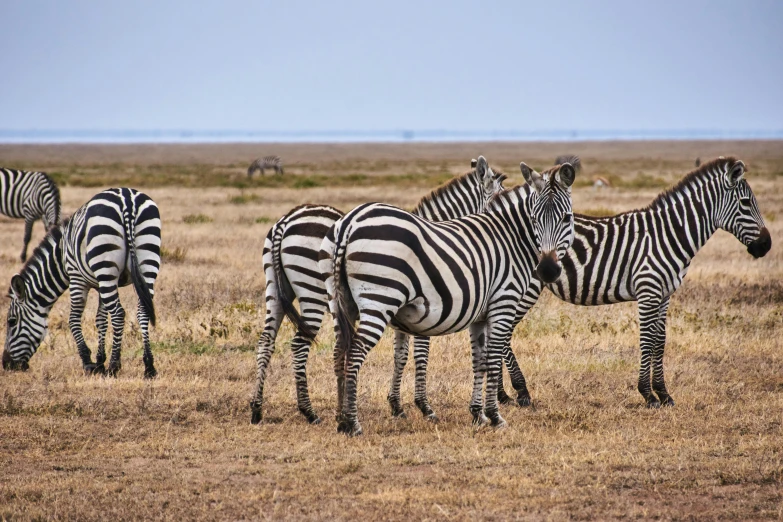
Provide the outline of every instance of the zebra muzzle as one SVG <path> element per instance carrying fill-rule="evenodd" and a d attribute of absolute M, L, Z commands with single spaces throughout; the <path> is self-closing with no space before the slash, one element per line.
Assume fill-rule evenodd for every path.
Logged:
<path fill-rule="evenodd" d="M 749 244 L 747 248 L 748 252 L 755 258 L 759 258 L 765 256 L 771 248 L 771 237 L 767 228 L 763 227 L 758 238 Z"/>
<path fill-rule="evenodd" d="M 30 368 L 27 362 L 17 362 L 12 359 L 9 352 L 4 349 L 2 357 L 2 366 L 4 370 L 19 371 L 26 371 Z"/>
<path fill-rule="evenodd" d="M 536 272 L 542 281 L 547 284 L 551 283 L 557 280 L 561 273 L 562 269 L 557 261 L 554 253 L 552 252 L 543 255 L 536 268 Z"/>

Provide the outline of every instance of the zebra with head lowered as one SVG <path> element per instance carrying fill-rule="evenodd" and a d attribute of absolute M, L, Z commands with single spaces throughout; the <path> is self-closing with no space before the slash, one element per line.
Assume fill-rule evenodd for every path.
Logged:
<path fill-rule="evenodd" d="M 256 171 L 260 171 L 261 175 L 264 175 L 266 169 L 273 169 L 276 174 L 280 175 L 284 174 L 283 164 L 281 158 L 275 155 L 270 155 L 259 158 L 252 162 L 248 169 L 247 174 L 250 179 Z"/>
<path fill-rule="evenodd" d="M 30 359 L 46 335 L 48 316 L 53 305 L 66 289 L 70 290 L 71 307 L 69 325 L 86 372 L 116 374 L 121 368 L 120 354 L 126 313 L 119 300 L 118 288 L 132 283 L 139 298 L 137 316 L 143 339 L 144 350 L 145 378 L 153 378 L 156 374 L 149 342 L 148 323 L 156 324 L 153 302 L 154 285 L 160 266 L 161 221 L 158 207 L 150 197 L 133 189 L 119 188 L 102 191 L 80 208 L 65 222 L 48 233 L 19 274 L 12 277 L 10 293 L 11 301 L 7 318 L 7 335 L 1 362 L 5 369 L 26 370 Z M 88 292 L 92 288 L 98 289 L 99 301 L 96 322 L 99 337 L 95 364 L 82 334 L 81 320 Z M 111 316 L 113 335 L 112 350 L 108 370 L 103 366 L 106 358 L 104 345 L 108 323 L 107 315 Z"/>
<path fill-rule="evenodd" d="M 771 236 L 765 225 L 754 194 L 745 178 L 745 163 L 729 156 L 704 163 L 696 170 L 687 175 L 674 187 L 662 193 L 646 207 L 610 217 L 597 218 L 577 214 L 574 219 L 575 239 L 562 260 L 563 274 L 558 281 L 545 285 L 560 299 L 577 305 L 590 306 L 637 301 L 639 310 L 641 359 L 637 389 L 644 398 L 648 407 L 673 406 L 674 402 L 665 385 L 663 361 L 666 338 L 666 318 L 671 295 L 679 288 L 695 255 L 719 228 L 734 235 L 754 258 L 764 257 L 771 247 Z M 530 397 L 523 376 L 509 345 L 505 345 L 503 355 L 514 385 L 520 397 Z M 542 289 L 540 281 L 533 281 L 516 311 L 520 319 L 536 301 Z"/>
<path fill-rule="evenodd" d="M 47 231 L 60 223 L 61 202 L 59 189 L 50 176 L 42 172 L 33 172 L 0 168 L 0 213 L 13 218 L 25 218 L 25 227 L 23 249 L 20 257 L 23 263 L 26 259 L 28 246 L 31 239 L 33 223 L 40 217 Z"/>
<path fill-rule="evenodd" d="M 274 350 L 277 333 L 284 316 L 288 316 L 298 330 L 291 342 L 298 408 L 310 423 L 319 423 L 320 419 L 313 409 L 309 397 L 306 370 L 309 349 L 319 329 L 328 306 L 328 297 L 318 265 L 318 258 L 321 244 L 329 229 L 344 213 L 327 205 L 303 205 L 292 210 L 273 225 L 266 237 L 263 252 L 263 263 L 266 280 L 266 316 L 264 329 L 259 339 L 257 351 L 257 381 L 251 405 L 251 422 L 255 424 L 262 420 L 263 390 L 269 361 Z M 480 173 L 474 170 L 456 178 L 424 197 L 412 213 L 431 220 L 443 220 L 484 211 L 492 197 L 503 190 L 502 183 L 506 176 L 487 168 Z M 407 336 L 403 335 L 397 340 L 404 343 L 407 358 Z M 301 314 L 293 306 L 293 299 L 299 300 Z"/>
<path fill-rule="evenodd" d="M 351 435 L 361 434 L 362 430 L 357 417 L 357 382 L 359 370 L 369 350 L 377 344 L 387 325 L 414 335 L 442 335 L 470 328 L 472 339 L 486 335 L 486 355 L 473 352 L 473 367 L 484 365 L 488 368 L 485 414 L 494 426 L 506 425 L 497 408 L 496 396 L 502 349 L 509 340 L 514 327 L 516 306 L 528 287 L 535 271 L 546 282 L 555 282 L 561 271 L 560 260 L 573 239 L 573 222 L 570 190 L 576 171 L 567 163 L 538 175 L 523 163 L 520 167 L 528 184 L 499 194 L 494 198 L 486 212 L 444 222 L 432 223 L 392 206 L 374 203 L 360 206 L 347 214 L 331 228 L 322 245 L 320 266 L 330 297 L 330 308 L 335 318 L 335 368 L 338 384 L 338 409 L 341 413 L 338 431 Z M 480 386 L 476 387 L 475 383 L 470 409 L 475 422 L 483 422 Z M 488 169 L 485 158 L 479 156 L 477 172 Z M 354 321 L 358 318 L 358 328 L 354 329 Z"/>

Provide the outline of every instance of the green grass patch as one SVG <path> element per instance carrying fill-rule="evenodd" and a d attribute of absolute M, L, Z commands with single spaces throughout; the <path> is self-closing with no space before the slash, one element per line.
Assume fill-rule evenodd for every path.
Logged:
<path fill-rule="evenodd" d="M 187 253 L 187 249 L 181 247 L 177 247 L 171 250 L 161 246 L 161 257 L 164 262 L 180 263 L 185 260 Z"/>
<path fill-rule="evenodd" d="M 311 188 L 323 186 L 320 181 L 312 177 L 303 177 L 305 178 L 300 178 L 295 181 L 293 185 L 294 188 Z"/>
<path fill-rule="evenodd" d="M 210 223 L 214 221 L 211 217 L 204 214 L 191 214 L 183 217 L 183 222 L 187 224 L 197 224 Z"/>
<path fill-rule="evenodd" d="M 255 223 L 260 224 L 268 224 L 274 222 L 274 219 L 267 216 L 260 216 L 255 219 Z"/>
<path fill-rule="evenodd" d="M 238 205 L 242 205 L 253 202 L 259 202 L 260 198 L 257 194 L 249 193 L 250 194 L 242 193 L 238 194 L 240 195 L 229 196 L 228 201 L 232 204 Z"/>

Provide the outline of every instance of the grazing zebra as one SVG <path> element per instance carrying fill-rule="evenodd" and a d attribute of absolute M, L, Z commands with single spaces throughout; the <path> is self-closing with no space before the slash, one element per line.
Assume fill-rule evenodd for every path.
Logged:
<path fill-rule="evenodd" d="M 31 239 L 33 223 L 41 217 L 47 231 L 52 227 L 60 223 L 60 212 L 61 206 L 59 189 L 52 179 L 44 172 L 32 172 L 0 168 L 0 213 L 13 218 L 25 218 L 24 242 L 21 257 L 22 262 L 26 261 L 28 245 Z"/>
<path fill-rule="evenodd" d="M 638 301 L 641 357 L 638 388 L 648 407 L 673 406 L 674 402 L 665 385 L 663 360 L 666 337 L 666 317 L 671 295 L 679 288 L 693 258 L 718 228 L 726 230 L 737 238 L 754 258 L 761 258 L 771 249 L 771 237 L 765 225 L 754 194 L 745 178 L 745 164 L 729 156 L 706 162 L 701 167 L 687 175 L 674 187 L 662 193 L 645 208 L 603 218 L 575 215 L 575 240 L 562 261 L 563 275 L 557 282 L 546 285 L 560 299 L 578 305 L 589 306 Z M 530 397 L 510 344 L 504 347 L 504 357 L 519 397 Z M 516 311 L 520 319 L 536 301 L 542 289 L 540 281 L 533 281 Z M 506 393 L 500 388 L 501 398 Z"/>
<path fill-rule="evenodd" d="M 282 175 L 284 172 L 282 160 L 279 156 L 274 155 L 270 155 L 259 158 L 252 162 L 248 169 L 247 174 L 250 179 L 258 169 L 263 177 L 266 169 L 274 169 L 277 174 Z"/>
<path fill-rule="evenodd" d="M 120 353 L 126 314 L 119 300 L 118 287 L 132 283 L 139 298 L 137 316 L 143 339 L 144 351 L 145 379 L 156 376 L 148 335 L 148 323 L 156 324 L 153 302 L 154 285 L 160 266 L 160 213 L 154 201 L 145 194 L 129 188 L 107 189 L 96 195 L 60 226 L 53 228 L 35 250 L 31 258 L 11 281 L 7 336 L 2 358 L 3 368 L 26 370 L 30 359 L 46 335 L 48 316 L 53 305 L 66 289 L 70 289 L 71 309 L 68 324 L 77 346 L 86 373 L 108 373 L 114 377 L 121 368 Z M 96 323 L 98 331 L 98 347 L 95 364 L 82 335 L 81 320 L 88 292 L 92 288 L 98 289 L 99 301 Z M 111 316 L 113 335 L 112 350 L 108 370 L 103 367 L 106 357 L 104 343 L 108 324 L 107 314 Z"/>
<path fill-rule="evenodd" d="M 336 222 L 324 240 L 320 256 L 320 272 L 325 275 L 330 308 L 335 318 L 335 371 L 338 382 L 338 410 L 341 414 L 338 431 L 351 435 L 361 434 L 356 402 L 358 372 L 369 350 L 377 344 L 387 324 L 413 335 L 442 335 L 470 328 L 474 346 L 486 344 L 486 355 L 477 350 L 473 352 L 474 374 L 482 365 L 488 369 L 485 416 L 482 412 L 481 386 L 475 379 L 470 409 L 475 423 L 489 421 L 498 428 L 506 425 L 497 408 L 496 397 L 502 349 L 509 340 L 514 327 L 516 306 L 528 287 L 535 271 L 543 281 L 554 282 L 561 272 L 560 261 L 573 238 L 570 189 L 575 177 L 575 169 L 566 163 L 538 175 L 523 163 L 519 165 L 528 184 L 499 194 L 494 198 L 486 212 L 444 222 L 432 223 L 392 206 L 375 203 L 361 205 Z M 476 171 L 482 173 L 488 168 L 485 158 L 479 157 Z M 354 322 L 358 317 L 359 327 L 354 331 Z"/>
<path fill-rule="evenodd" d="M 298 408 L 310 423 L 319 423 L 320 419 L 313 409 L 309 397 L 306 373 L 306 365 L 310 347 L 321 325 L 324 313 L 328 307 L 328 298 L 318 265 L 318 257 L 322 242 L 328 230 L 344 213 L 327 205 L 303 205 L 292 210 L 273 225 L 266 237 L 263 253 L 263 261 L 266 280 L 266 313 L 265 326 L 258 343 L 257 354 L 257 382 L 251 406 L 251 423 L 256 424 L 262 420 L 263 390 L 268 364 L 275 346 L 275 339 L 284 315 L 288 316 L 297 328 L 297 332 L 291 342 Z M 481 176 L 474 170 L 452 180 L 423 198 L 414 210 L 414 214 L 430 220 L 442 220 L 483 211 L 493 196 L 503 190 L 502 183 L 506 176 L 487 168 Z M 401 336 L 397 342 L 404 342 L 407 357 L 407 336 Z M 292 303 L 297 298 L 302 312 L 297 312 Z"/>

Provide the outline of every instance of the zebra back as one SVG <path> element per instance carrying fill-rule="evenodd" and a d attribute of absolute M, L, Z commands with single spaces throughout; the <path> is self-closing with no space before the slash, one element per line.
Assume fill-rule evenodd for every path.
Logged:
<path fill-rule="evenodd" d="M 274 169 L 277 174 L 284 174 L 283 164 L 281 158 L 275 155 L 269 155 L 267 156 L 261 157 L 252 162 L 248 169 L 247 173 L 248 177 L 252 177 L 256 170 L 261 171 L 263 176 L 265 169 Z"/>
<path fill-rule="evenodd" d="M 480 171 L 474 165 L 474 170 L 454 178 L 422 198 L 411 213 L 430 221 L 445 221 L 485 211 L 493 197 L 504 190 L 503 183 L 507 176 L 488 167 Z"/>
<path fill-rule="evenodd" d="M 59 189 L 53 179 L 47 174 L 43 172 L 15 170 L 15 169 L 0 168 L 0 213 L 15 218 L 23 218 L 33 220 L 40 218 L 44 219 L 47 230 L 60 223 L 61 215 L 61 201 Z"/>

